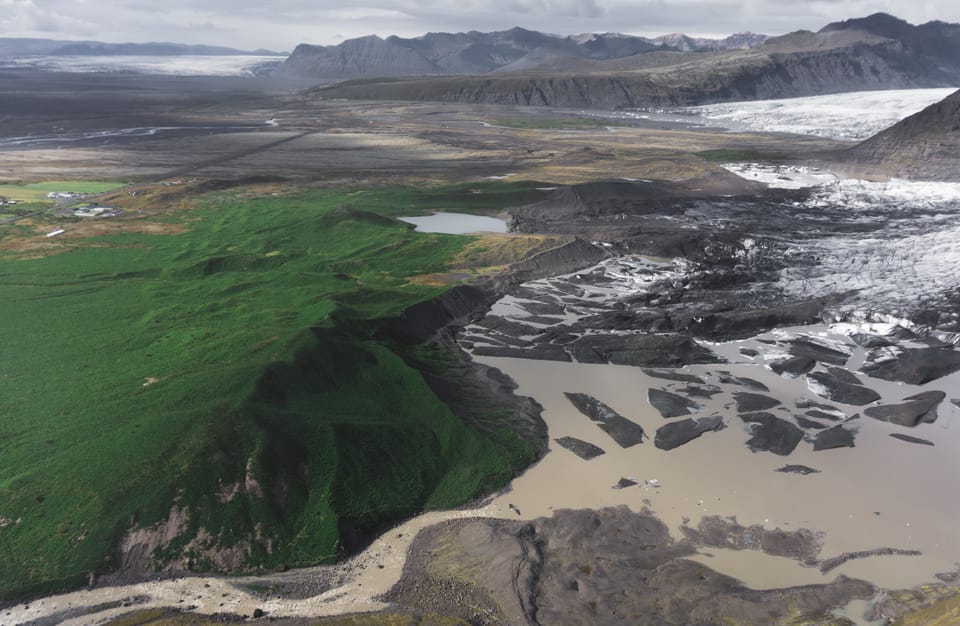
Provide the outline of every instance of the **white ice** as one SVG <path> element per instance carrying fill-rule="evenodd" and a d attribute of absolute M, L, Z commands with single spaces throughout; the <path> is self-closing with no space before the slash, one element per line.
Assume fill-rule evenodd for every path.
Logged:
<path fill-rule="evenodd" d="M 813 193 L 805 202 L 795 202 L 796 208 L 820 209 L 835 213 L 840 210 L 842 222 L 864 224 L 865 232 L 830 236 L 797 244 L 796 251 L 815 251 L 820 260 L 816 267 L 796 266 L 784 271 L 779 284 L 786 293 L 795 297 L 824 295 L 832 292 L 858 290 L 858 299 L 862 302 L 888 307 L 887 313 L 899 312 L 899 307 L 912 305 L 960 285 L 960 183 L 909 181 L 898 179 L 881 182 L 837 178 L 826 172 L 813 171 L 800 167 L 751 164 L 727 164 L 727 169 L 743 177 L 780 188 L 814 187 Z"/>
<path fill-rule="evenodd" d="M 52 71 L 76 73 L 108 73 L 129 72 L 141 74 L 191 76 L 251 76 L 265 66 L 274 65 L 282 62 L 282 57 L 272 56 L 237 55 L 216 56 L 196 55 L 170 56 L 147 56 L 118 55 L 114 56 L 41 56 L 0 59 L 0 67 L 13 68 L 29 68 Z"/>
<path fill-rule="evenodd" d="M 799 98 L 713 104 L 683 109 L 686 113 L 704 118 L 709 125 L 722 126 L 735 130 L 794 133 L 855 141 L 863 140 L 934 103 L 938 102 L 954 92 L 957 88 L 940 88 L 854 92 Z"/>
<path fill-rule="evenodd" d="M 721 165 L 729 171 L 745 179 L 766 184 L 771 187 L 785 189 L 797 189 L 822 185 L 838 181 L 839 177 L 831 172 L 803 166 L 770 165 L 751 163 L 731 163 Z"/>

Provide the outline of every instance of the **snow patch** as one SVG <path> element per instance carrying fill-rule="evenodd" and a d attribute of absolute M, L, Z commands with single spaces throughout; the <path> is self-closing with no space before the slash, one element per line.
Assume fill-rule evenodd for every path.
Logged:
<path fill-rule="evenodd" d="M 721 165 L 723 168 L 745 179 L 766 184 L 770 187 L 784 189 L 798 189 L 819 186 L 838 182 L 839 178 L 836 174 L 818 169 L 799 166 L 768 165 L 753 163 L 729 163 Z"/>

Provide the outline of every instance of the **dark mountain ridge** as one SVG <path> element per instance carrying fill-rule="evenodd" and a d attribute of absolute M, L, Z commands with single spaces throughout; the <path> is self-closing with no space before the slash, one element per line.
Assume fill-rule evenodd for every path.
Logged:
<path fill-rule="evenodd" d="M 853 168 L 857 174 L 869 176 L 894 176 L 921 180 L 960 181 L 960 90 L 946 98 L 907 118 L 849 150 L 844 156 L 844 165 Z"/>
<path fill-rule="evenodd" d="M 360 72 L 340 62 L 341 47 L 323 48 L 317 55 L 298 48 L 278 71 L 344 78 L 361 75 L 367 79 L 341 82 L 317 92 L 322 96 L 362 99 L 426 100 L 506 104 L 609 108 L 688 105 L 727 101 L 794 97 L 863 90 L 960 86 L 960 25 L 932 21 L 917 27 L 884 13 L 831 24 L 817 32 L 800 31 L 768 39 L 753 47 L 684 53 L 676 48 L 639 46 L 633 55 L 628 44 L 619 43 L 615 58 L 592 58 L 583 48 L 586 37 L 553 38 L 521 29 L 491 34 L 467 33 L 476 41 L 496 42 L 506 64 L 485 72 L 480 69 L 494 65 L 489 55 L 466 71 L 455 63 L 432 61 L 419 52 L 420 69 L 412 72 L 396 59 L 412 50 L 398 39 L 381 40 L 393 50 L 379 58 L 377 68 L 368 65 Z M 472 43 L 447 57 L 457 59 L 477 47 Z M 419 45 L 429 49 L 438 35 L 428 35 Z M 597 36 L 604 46 L 611 47 L 612 36 Z M 374 79 L 378 72 L 393 78 L 387 81 Z"/>
<path fill-rule="evenodd" d="M 348 40 L 334 46 L 299 45 L 279 70 L 280 74 L 329 78 L 353 78 L 383 76 L 478 74 L 529 70 L 553 61 L 582 59 L 603 60 L 618 59 L 655 51 L 711 51 L 748 47 L 762 43 L 767 36 L 743 33 L 720 40 L 696 39 L 680 35 L 671 35 L 655 39 L 612 33 L 557 36 L 517 27 L 506 31 L 483 33 L 476 31 L 461 33 L 429 33 L 420 37 L 407 39 L 393 36 L 384 39 L 374 35 Z"/>

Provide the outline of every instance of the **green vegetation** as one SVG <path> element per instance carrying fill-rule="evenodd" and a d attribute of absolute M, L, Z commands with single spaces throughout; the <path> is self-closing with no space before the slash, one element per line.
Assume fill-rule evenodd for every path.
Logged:
<path fill-rule="evenodd" d="M 948 626 L 960 623 L 960 588 L 955 585 L 945 586 L 939 585 L 926 585 L 910 590 L 889 592 L 891 604 L 898 609 L 900 614 L 891 622 L 897 626 Z"/>
<path fill-rule="evenodd" d="M 93 194 L 105 192 L 118 187 L 123 183 L 111 182 L 67 181 L 49 181 L 34 183 L 22 183 L 14 181 L 7 183 L 0 183 L 0 196 L 4 196 L 19 202 L 38 202 L 47 200 L 47 194 L 51 192 L 72 192 Z"/>
<path fill-rule="evenodd" d="M 960 595 L 956 595 L 939 601 L 930 607 L 920 610 L 915 613 L 897 619 L 894 623 L 897 626 L 948 626 L 960 623 Z"/>
<path fill-rule="evenodd" d="M 13 205 L 6 205 L 0 208 L 0 220 L 10 218 L 15 218 L 24 216 L 41 211 L 48 211 L 52 205 L 48 202 L 19 202 Z M 11 234 L 7 229 L 0 228 L 0 240 Z"/>
<path fill-rule="evenodd" d="M 457 418 L 424 382 L 421 369 L 443 372 L 451 366 L 439 350 L 397 345 L 377 337 L 379 321 L 442 290 L 407 282 L 410 276 L 440 271 L 472 238 L 421 234 L 387 217 L 441 204 L 449 208 L 491 207 L 529 189 L 503 185 L 443 187 L 436 190 L 314 191 L 291 197 L 248 198 L 230 192 L 205 196 L 196 209 L 166 216 L 188 227 L 182 235 L 127 233 L 91 238 L 90 245 L 38 259 L 0 258 L 0 500 L 0 598 L 7 599 L 82 584 L 89 573 L 117 567 L 112 550 L 133 526 L 148 530 L 164 520 L 177 532 L 155 554 L 157 563 L 179 559 L 197 569 L 226 566 L 218 558 L 234 549 L 247 569 L 305 565 L 335 559 L 349 537 L 362 535 L 423 508 L 454 506 L 503 483 L 533 457 L 530 447 L 478 407 L 470 426 Z"/>

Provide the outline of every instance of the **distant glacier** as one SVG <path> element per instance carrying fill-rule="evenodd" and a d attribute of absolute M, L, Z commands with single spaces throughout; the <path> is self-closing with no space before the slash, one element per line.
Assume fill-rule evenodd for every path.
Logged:
<path fill-rule="evenodd" d="M 716 104 L 685 108 L 680 112 L 701 117 L 707 126 L 723 126 L 733 130 L 792 133 L 818 136 L 842 140 L 862 141 L 907 117 L 949 96 L 957 88 L 937 88 L 854 92 L 797 98 Z"/>
<path fill-rule="evenodd" d="M 159 56 L 92 55 L 88 56 L 36 56 L 5 58 L 0 59 L 0 69 L 33 69 L 58 72 L 81 73 L 125 73 L 184 76 L 217 76 L 250 77 L 264 74 L 283 61 L 284 57 L 276 56 L 234 55 L 193 55 Z"/>

